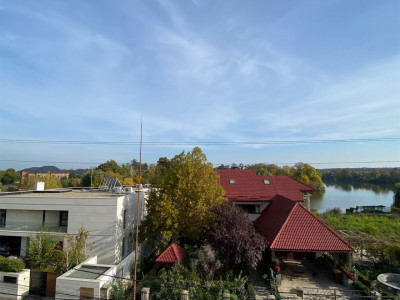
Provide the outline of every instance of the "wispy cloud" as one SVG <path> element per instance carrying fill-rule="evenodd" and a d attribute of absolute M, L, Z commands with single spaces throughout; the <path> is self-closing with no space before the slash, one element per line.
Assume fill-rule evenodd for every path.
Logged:
<path fill-rule="evenodd" d="M 297 99 L 297 103 L 273 113 L 260 114 L 259 120 L 264 122 L 278 133 L 290 136 L 294 133 L 298 135 L 319 138 L 356 138 L 374 136 L 378 136 L 384 133 L 386 136 L 400 134 L 398 116 L 400 112 L 398 101 L 400 93 L 398 82 L 400 71 L 399 57 L 395 56 L 385 61 L 375 62 L 351 73 L 343 78 L 332 78 L 329 84 L 318 86 L 305 98 Z M 272 122 L 271 120 L 275 115 L 280 115 Z"/>

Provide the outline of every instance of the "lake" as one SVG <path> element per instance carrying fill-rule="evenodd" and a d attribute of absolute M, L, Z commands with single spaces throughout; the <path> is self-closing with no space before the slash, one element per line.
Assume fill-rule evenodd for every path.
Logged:
<path fill-rule="evenodd" d="M 314 192 L 311 198 L 311 209 L 315 209 L 320 212 L 324 212 L 328 208 L 340 207 L 344 213 L 346 208 L 371 205 L 383 205 L 390 209 L 390 207 L 393 203 L 394 189 L 393 185 L 360 184 L 359 184 L 325 184 L 325 193 L 318 193 Z"/>

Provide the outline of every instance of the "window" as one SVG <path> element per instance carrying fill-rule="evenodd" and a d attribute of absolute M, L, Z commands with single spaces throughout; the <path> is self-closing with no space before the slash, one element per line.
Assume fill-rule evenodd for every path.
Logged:
<path fill-rule="evenodd" d="M 68 224 L 68 211 L 60 211 L 59 227 L 60 226 L 67 226 Z"/>
<path fill-rule="evenodd" d="M 235 179 L 230 179 L 229 183 L 230 181 L 230 184 L 235 184 Z"/>
<path fill-rule="evenodd" d="M 270 180 L 268 179 L 264 179 L 264 184 L 268 185 L 269 183 L 270 185 Z"/>
<path fill-rule="evenodd" d="M 11 283 L 15 283 L 16 285 L 17 281 L 17 277 L 11 276 L 4 276 L 3 281 L 6 282 Z"/>
<path fill-rule="evenodd" d="M 122 241 L 122 257 L 126 256 L 125 255 L 126 249 L 125 251 L 126 245 L 126 238 L 124 237 Z"/>
<path fill-rule="evenodd" d="M 0 227 L 5 227 L 6 223 L 6 210 L 4 209 L 0 209 Z"/>
<path fill-rule="evenodd" d="M 124 210 L 123 213 L 123 229 L 127 228 L 126 227 L 127 219 L 127 210 Z"/>
<path fill-rule="evenodd" d="M 239 205 L 241 208 L 250 214 L 259 214 L 260 212 L 260 205 L 244 204 Z"/>

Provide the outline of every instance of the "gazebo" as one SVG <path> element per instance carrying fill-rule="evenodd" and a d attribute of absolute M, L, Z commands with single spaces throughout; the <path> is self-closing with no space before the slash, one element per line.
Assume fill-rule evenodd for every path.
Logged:
<path fill-rule="evenodd" d="M 164 265 L 162 266 L 169 269 L 173 264 L 182 262 L 183 259 L 186 253 L 185 249 L 175 243 L 172 243 L 166 250 L 157 257 L 156 262 L 156 263 L 160 263 Z"/>

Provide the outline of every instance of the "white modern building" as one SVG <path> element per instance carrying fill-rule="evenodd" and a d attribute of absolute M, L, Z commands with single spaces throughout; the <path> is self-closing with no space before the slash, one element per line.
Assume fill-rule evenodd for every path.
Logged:
<path fill-rule="evenodd" d="M 3 251 L 9 250 L 9 254 L 24 257 L 26 253 L 26 248 L 29 238 L 39 232 L 42 226 L 63 241 L 66 235 L 76 235 L 82 225 L 89 233 L 88 243 L 94 243 L 90 254 L 96 254 L 101 264 L 117 264 L 133 250 L 134 234 L 136 219 L 138 192 L 131 188 L 121 188 L 115 193 L 105 191 L 84 189 L 80 190 L 65 189 L 9 193 L 0 193 L 0 255 L 4 255 Z M 141 210 L 143 213 L 146 194 L 144 189 L 141 193 Z"/>

